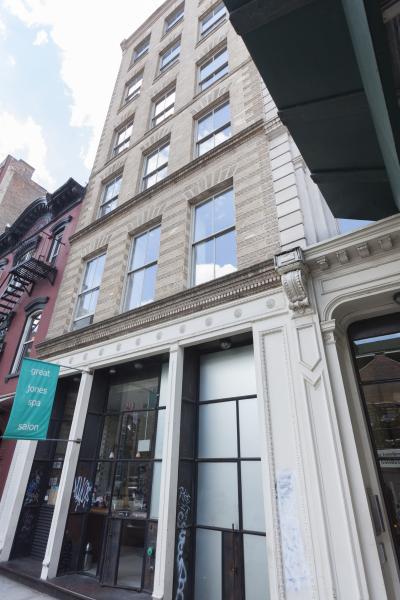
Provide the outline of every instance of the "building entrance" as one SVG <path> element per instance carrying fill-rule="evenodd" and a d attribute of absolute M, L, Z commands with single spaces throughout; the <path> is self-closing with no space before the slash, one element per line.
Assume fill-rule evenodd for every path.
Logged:
<path fill-rule="evenodd" d="M 262 485 L 261 444 L 261 430 L 258 412 L 254 366 L 253 346 L 246 344 L 221 351 L 219 346 L 215 352 L 192 349 L 186 350 L 182 399 L 181 434 L 177 505 L 174 591 L 173 598 L 179 600 L 254 600 L 268 597 L 267 566 L 264 507 Z M 222 345 L 235 345 L 230 340 Z"/>
<path fill-rule="evenodd" d="M 354 324 L 350 329 L 350 337 L 364 412 L 381 489 L 379 494 L 370 491 L 371 511 L 382 564 L 386 565 L 389 552 L 393 551 L 398 568 L 400 561 L 400 313 L 379 319 L 365 321 Z M 383 511 L 387 512 L 387 521 L 383 519 Z"/>
<path fill-rule="evenodd" d="M 65 531 L 59 567 L 59 574 L 78 572 L 97 578 L 102 585 L 152 592 L 155 559 L 165 407 L 160 389 L 161 380 L 167 377 L 168 364 L 152 359 L 113 368 L 95 375 Z"/>

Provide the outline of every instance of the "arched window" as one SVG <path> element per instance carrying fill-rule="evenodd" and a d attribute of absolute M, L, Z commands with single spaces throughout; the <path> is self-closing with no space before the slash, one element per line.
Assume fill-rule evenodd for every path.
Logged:
<path fill-rule="evenodd" d="M 19 373 L 23 358 L 29 357 L 33 346 L 38 329 L 42 313 L 42 310 L 37 310 L 28 315 L 23 332 L 15 358 L 11 372 L 13 374 Z"/>

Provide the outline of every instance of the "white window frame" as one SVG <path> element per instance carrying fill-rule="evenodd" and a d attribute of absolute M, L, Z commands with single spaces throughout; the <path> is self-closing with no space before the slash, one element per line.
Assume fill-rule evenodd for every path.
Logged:
<path fill-rule="evenodd" d="M 218 128 L 214 130 L 209 134 L 199 140 L 199 125 L 201 121 L 209 117 L 212 113 L 213 116 L 215 112 L 225 106 L 229 106 L 229 113 L 231 117 L 230 110 L 230 103 L 228 99 L 222 103 L 215 106 L 205 114 L 200 116 L 196 121 L 196 157 L 202 156 L 208 152 L 212 150 L 220 144 L 215 145 L 215 136 L 226 128 L 231 126 L 231 118 L 223 125 Z M 214 147 L 200 155 L 200 145 L 210 138 L 214 138 Z"/>
<path fill-rule="evenodd" d="M 133 118 L 126 123 L 126 124 L 115 131 L 114 142 L 112 150 L 112 157 L 116 156 L 125 150 L 129 148 L 131 140 L 132 135 L 133 123 Z M 130 132 L 129 137 L 124 139 L 120 142 L 118 141 L 121 135 L 121 134 L 125 133 L 130 128 Z"/>
<path fill-rule="evenodd" d="M 166 17 L 165 21 L 164 30 L 164 34 L 165 34 L 172 30 L 177 24 L 183 20 L 184 16 L 184 11 L 185 7 L 184 2 L 175 9 L 175 10 Z"/>
<path fill-rule="evenodd" d="M 101 200 L 98 213 L 98 218 L 102 217 L 115 209 L 117 201 L 119 197 L 120 189 L 122 182 L 122 172 L 114 177 L 110 180 L 104 183 Z M 107 198 L 107 192 L 118 180 L 120 181 L 118 190 L 117 194 L 108 199 Z M 105 212 L 103 210 L 111 204 L 115 204 L 109 211 Z"/>
<path fill-rule="evenodd" d="M 218 75 L 223 69 L 228 68 L 229 73 L 229 61 L 227 45 L 226 45 L 213 52 L 213 54 L 206 59 L 201 62 L 198 67 L 198 83 L 199 91 L 203 91 L 207 89 L 217 81 L 228 73 L 224 73 L 218 76 Z M 218 68 L 203 79 L 201 79 L 202 70 L 214 62 L 223 52 L 226 52 L 226 61 Z M 203 87 L 203 84 L 209 81 L 210 83 L 205 87 Z"/>
<path fill-rule="evenodd" d="M 160 171 L 166 166 L 168 170 L 169 154 L 168 159 L 166 163 L 159 165 L 157 160 L 157 168 L 150 172 L 147 172 L 147 168 L 149 161 L 155 154 L 159 155 L 161 150 L 163 150 L 166 146 L 170 147 L 170 140 L 168 140 L 161 144 L 151 152 L 145 156 L 144 172 L 142 182 L 142 189 L 145 190 L 153 186 L 147 186 L 146 182 L 152 175 L 156 174 Z M 156 183 L 163 180 L 165 177 L 159 180 L 157 179 Z"/>
<path fill-rule="evenodd" d="M 73 330 L 79 329 L 79 322 L 85 319 L 89 319 L 88 325 L 92 323 L 96 308 L 97 304 L 97 299 L 93 308 L 93 312 L 85 315 L 81 317 L 77 317 L 77 313 L 81 297 L 85 295 L 91 294 L 100 289 L 102 279 L 104 272 L 104 264 L 100 279 L 99 284 L 91 288 L 83 290 L 88 269 L 90 263 L 103 257 L 105 261 L 106 252 L 99 254 L 85 262 L 85 267 L 80 287 L 80 291 L 76 303 L 74 313 L 74 318 L 72 326 Z M 78 327 L 75 325 L 78 324 Z"/>
<path fill-rule="evenodd" d="M 179 60 L 181 49 L 181 38 L 176 39 L 176 40 L 160 53 L 159 70 L 160 73 L 164 72 L 168 68 L 174 64 Z M 179 49 L 178 54 L 173 55 L 174 50 Z M 173 56 L 165 62 L 164 61 L 167 56 Z"/>
<path fill-rule="evenodd" d="M 47 262 L 54 265 L 58 256 L 61 248 L 64 231 L 64 226 L 54 233 L 50 249 L 47 260 Z"/>
<path fill-rule="evenodd" d="M 143 82 L 143 70 L 142 70 L 133 77 L 126 83 L 125 90 L 124 99 L 124 103 L 127 103 L 136 98 L 140 95 Z M 140 85 L 136 92 L 129 94 L 129 90 L 135 84 L 139 82 L 140 80 Z"/>
<path fill-rule="evenodd" d="M 145 262 L 141 266 L 134 268 L 130 268 L 131 263 L 133 262 L 136 244 L 138 239 L 144 236 L 149 236 L 149 234 L 157 229 L 161 230 L 161 224 L 159 224 L 135 236 L 132 242 L 129 259 L 128 268 L 126 276 L 124 299 L 123 307 L 123 311 L 133 310 L 151 302 L 154 301 L 155 291 L 154 288 L 152 301 L 142 302 L 143 286 L 141 292 L 141 302 L 137 306 L 129 308 L 128 305 L 128 298 L 129 282 L 130 278 L 134 278 L 135 273 L 146 270 L 154 266 L 158 266 L 159 256 L 159 247 L 158 252 L 157 259 Z M 148 244 L 148 237 L 146 243 L 146 249 Z"/>
<path fill-rule="evenodd" d="M 16 374 L 20 372 L 20 370 L 23 358 L 24 358 L 30 355 L 30 349 L 32 348 L 35 338 L 30 335 L 32 326 L 35 319 L 39 317 L 37 325 L 39 327 L 43 309 L 39 309 L 29 314 L 26 319 L 24 328 L 23 333 L 20 340 L 15 358 L 11 370 L 11 374 Z"/>
<path fill-rule="evenodd" d="M 133 54 L 133 58 L 132 62 L 135 63 L 137 62 L 144 56 L 149 52 L 150 42 L 150 34 L 144 38 L 134 49 Z"/>
<path fill-rule="evenodd" d="M 216 5 L 200 18 L 199 35 L 200 40 L 205 37 L 210 33 L 221 23 L 227 18 L 227 10 L 225 6 L 224 2 L 220 1 Z M 222 7 L 224 10 L 224 12 L 218 19 L 214 21 L 207 27 L 203 30 L 204 21 L 208 21 L 209 17 L 213 17 L 219 12 Z"/>
<path fill-rule="evenodd" d="M 216 239 L 233 231 L 236 232 L 236 215 L 235 217 L 234 224 L 223 229 L 216 231 L 214 230 L 211 234 L 207 235 L 202 238 L 195 241 L 195 227 L 196 209 L 210 202 L 214 202 L 215 198 L 223 194 L 231 191 L 233 196 L 233 208 L 235 213 L 234 197 L 233 188 L 229 187 L 213 195 L 193 206 L 192 217 L 191 266 L 191 271 L 190 284 L 192 288 L 208 281 L 213 281 L 221 276 L 215 276 L 215 243 L 214 246 L 214 277 L 204 282 L 198 283 L 195 282 L 196 274 L 195 249 L 199 245 L 205 242 Z M 236 261 L 237 259 L 237 244 L 236 246 Z"/>
<path fill-rule="evenodd" d="M 158 125 L 174 113 L 175 102 L 176 98 L 176 89 L 175 85 L 170 87 L 161 94 L 154 99 L 152 105 L 152 111 L 151 128 L 155 127 Z M 168 104 L 159 114 L 156 114 L 157 106 L 166 100 L 171 94 L 174 94 L 174 98 L 172 103 Z M 173 108 L 171 115 L 163 116 L 163 115 Z M 154 121 L 158 120 L 158 122 Z"/>

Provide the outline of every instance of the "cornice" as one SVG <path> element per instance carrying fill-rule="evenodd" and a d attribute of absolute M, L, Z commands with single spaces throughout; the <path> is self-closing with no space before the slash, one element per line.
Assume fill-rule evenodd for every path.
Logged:
<path fill-rule="evenodd" d="M 181 292 L 139 308 L 93 324 L 84 329 L 67 333 L 55 338 L 47 340 L 36 347 L 40 357 L 48 357 L 63 352 L 92 345 L 122 335 L 169 321 L 207 309 L 260 293 L 280 286 L 281 282 L 279 275 L 275 272 L 272 259 L 237 272 Z"/>
<path fill-rule="evenodd" d="M 307 248 L 304 252 L 305 262 L 313 272 L 319 271 L 323 272 L 353 265 L 383 256 L 388 256 L 394 252 L 398 252 L 400 247 L 400 213 L 357 230 L 336 237 Z"/>
<path fill-rule="evenodd" d="M 139 193 L 129 199 L 106 215 L 97 219 L 71 236 L 69 241 L 71 245 L 77 241 L 96 231 L 96 234 L 102 226 L 110 223 L 115 219 L 131 210 L 135 206 L 143 201 L 147 200 L 160 191 L 167 187 L 172 183 L 176 183 L 194 171 L 200 168 L 225 152 L 232 149 L 241 144 L 247 139 L 253 135 L 263 130 L 264 124 L 263 118 L 259 120 L 236 134 L 212 150 L 200 157 L 196 158 L 171 174 L 150 188 Z"/>

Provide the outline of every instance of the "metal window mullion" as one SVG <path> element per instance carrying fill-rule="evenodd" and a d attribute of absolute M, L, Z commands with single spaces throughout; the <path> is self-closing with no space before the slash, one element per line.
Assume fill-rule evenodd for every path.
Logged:
<path fill-rule="evenodd" d="M 197 245 L 201 243 L 206 242 L 210 240 L 215 238 L 220 237 L 225 234 L 235 230 L 235 225 L 233 225 L 225 229 L 219 231 L 215 233 L 213 233 L 206 237 L 196 241 L 193 244 L 193 246 Z"/>

